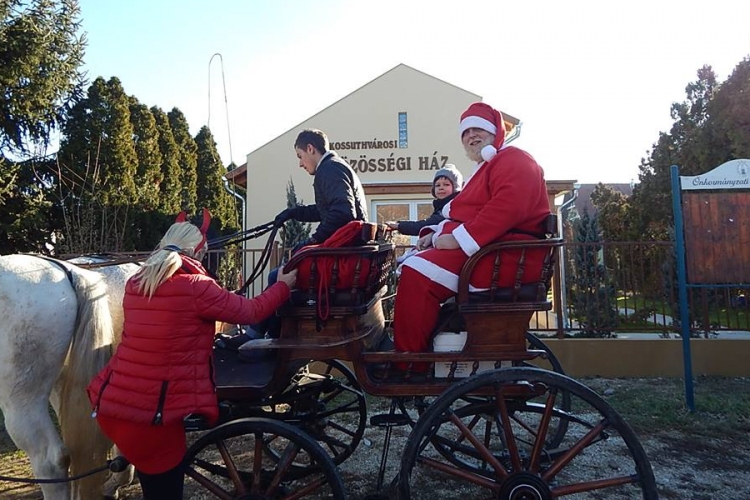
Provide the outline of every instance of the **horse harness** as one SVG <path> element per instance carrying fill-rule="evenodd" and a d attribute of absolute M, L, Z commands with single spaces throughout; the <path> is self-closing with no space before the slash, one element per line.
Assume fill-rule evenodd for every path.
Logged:
<path fill-rule="evenodd" d="M 50 257 L 38 254 L 28 254 L 33 256 L 47 261 L 55 265 L 63 271 L 66 275 L 72 287 L 75 289 L 75 284 L 74 277 L 73 273 L 69 267 L 61 261 Z"/>

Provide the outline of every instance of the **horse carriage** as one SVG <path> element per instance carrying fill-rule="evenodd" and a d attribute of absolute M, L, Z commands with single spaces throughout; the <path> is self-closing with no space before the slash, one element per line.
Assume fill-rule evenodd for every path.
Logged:
<path fill-rule="evenodd" d="M 611 497 L 654 499 L 658 497 L 651 465 L 633 431 L 602 398 L 582 384 L 566 376 L 553 353 L 527 330 L 533 313 L 551 309 L 548 292 L 560 240 L 555 238 L 533 241 L 497 243 L 480 250 L 463 266 L 456 301 L 444 304 L 436 334 L 466 339 L 464 346 L 449 352 L 409 353 L 377 350 L 386 331 L 383 304 L 389 297 L 389 280 L 393 278 L 395 251 L 385 228 L 365 223 L 360 245 L 337 248 L 315 247 L 294 254 L 287 267 L 307 266 L 300 272 L 291 303 L 279 311 L 282 323 L 280 338 L 251 340 L 245 347 L 272 353 L 253 365 L 239 362 L 233 353 L 216 349 L 214 360 L 221 424 L 209 430 L 200 418 L 186 420 L 190 429 L 206 431 L 186 452 L 187 474 L 219 498 L 233 499 L 250 498 L 344 497 L 343 483 L 336 467 L 352 455 L 361 441 L 367 424 L 367 395 L 392 399 L 389 412 L 371 417 L 370 425 L 385 427 L 385 441 L 376 485 L 381 488 L 392 426 L 407 425 L 412 428 L 391 488 L 398 498 L 434 498 L 435 483 L 455 490 L 457 496 L 508 500 Z M 544 266 L 537 282 L 505 288 L 494 287 L 480 293 L 469 292 L 469 277 L 481 259 L 492 259 L 495 277 L 504 255 L 512 250 L 523 267 L 527 251 L 544 251 Z"/>
<path fill-rule="evenodd" d="M 279 338 L 253 340 L 243 348 L 265 353 L 255 364 L 242 363 L 233 352 L 216 349 L 213 362 L 221 420 L 212 428 L 198 415 L 184 421 L 192 439 L 185 457 L 186 474 L 215 497 L 225 499 L 302 498 L 346 498 L 346 489 L 339 468 L 357 449 L 368 425 L 367 396 L 390 398 L 390 411 L 371 417 L 370 424 L 386 429 L 376 489 L 382 489 L 392 427 L 403 424 L 411 429 L 389 492 L 399 498 L 434 498 L 436 486 L 467 498 L 494 498 L 504 500 L 549 500 L 555 498 L 658 498 L 653 471 L 644 451 L 633 431 L 611 406 L 592 390 L 566 375 L 552 352 L 527 330 L 533 313 L 551 309 L 548 292 L 561 240 L 553 237 L 543 240 L 497 243 L 481 249 L 463 265 L 456 300 L 443 305 L 436 337 L 466 340 L 452 351 L 416 353 L 377 350 L 387 333 L 384 303 L 389 300 L 395 265 L 395 248 L 385 228 L 366 223 L 358 245 L 336 248 L 314 247 L 297 252 L 287 266 L 304 266 L 291 301 L 278 312 L 282 322 Z M 493 287 L 483 292 L 470 292 L 469 279 L 480 260 L 491 259 L 494 278 L 506 253 L 515 252 L 520 269 L 513 287 Z M 523 284 L 519 281 L 527 252 L 544 252 L 544 263 L 537 281 Z"/>

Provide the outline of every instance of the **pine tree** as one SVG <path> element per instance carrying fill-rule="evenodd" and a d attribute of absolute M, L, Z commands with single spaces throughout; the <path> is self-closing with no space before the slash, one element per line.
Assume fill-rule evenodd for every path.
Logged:
<path fill-rule="evenodd" d="M 601 235 L 596 218 L 589 216 L 585 209 L 583 216 L 574 221 L 575 244 L 573 255 L 574 262 L 569 290 L 572 312 L 571 316 L 580 322 L 584 332 L 584 336 L 597 337 L 609 337 L 612 333 L 612 328 L 617 324 L 618 314 L 615 305 L 615 291 L 608 276 L 608 271 L 604 263 L 603 248 L 601 244 Z"/>
<path fill-rule="evenodd" d="M 674 122 L 669 133 L 662 132 L 651 150 L 648 158 L 641 161 L 639 178 L 641 182 L 635 187 L 632 204 L 631 223 L 637 233 L 643 235 L 647 238 L 661 240 L 667 238 L 673 218 L 671 203 L 671 184 L 670 167 L 675 164 L 680 165 L 681 175 L 696 175 L 709 170 L 717 165 L 716 161 L 723 156 L 721 142 L 710 130 L 708 108 L 718 86 L 715 73 L 710 66 L 703 66 L 697 73 L 697 80 L 686 85 L 686 101 L 672 104 L 671 113 Z"/>
<path fill-rule="evenodd" d="M 130 99 L 125 93 L 118 78 L 113 77 L 108 81 L 98 77 L 88 89 L 87 96 L 73 107 L 64 129 L 65 135 L 58 156 L 61 203 L 69 204 L 66 211 L 68 240 L 64 241 L 67 251 L 80 252 L 122 251 L 132 249 L 135 241 L 130 211 L 139 201 L 139 193 L 135 183 L 138 161 L 133 139 L 134 132 L 130 117 Z M 74 248 L 68 245 L 75 240 Z"/>
<path fill-rule="evenodd" d="M 217 229 L 223 232 L 227 230 L 235 232 L 239 229 L 239 225 L 233 197 L 225 190 L 222 178 L 227 171 L 221 163 L 215 142 L 209 128 L 204 125 L 195 138 L 197 149 L 197 194 L 196 205 L 201 208 L 205 207 L 212 213 L 212 221 L 217 222 Z"/>
<path fill-rule="evenodd" d="M 289 219 L 280 230 L 283 248 L 288 250 L 294 248 L 297 244 L 310 239 L 311 229 L 311 224 Z M 298 200 L 293 182 L 291 176 L 286 188 L 287 208 L 291 208 L 303 204 L 303 200 Z"/>
<path fill-rule="evenodd" d="M 155 210 L 159 207 L 160 187 L 163 178 L 161 167 L 163 160 L 159 145 L 159 134 L 154 116 L 146 105 L 139 103 L 137 99 L 131 96 L 130 112 L 131 122 L 133 129 L 133 139 L 136 155 L 138 161 L 135 182 L 138 187 L 140 209 L 148 211 Z"/>
<path fill-rule="evenodd" d="M 154 117 L 158 136 L 158 142 L 162 160 L 160 171 L 161 170 L 162 181 L 160 185 L 160 198 L 159 211 L 165 214 L 177 215 L 181 209 L 181 174 L 179 162 L 179 149 L 173 135 L 169 120 L 165 112 L 154 105 L 150 110 Z"/>
<path fill-rule="evenodd" d="M 131 119 L 134 130 L 133 138 L 138 159 L 138 167 L 136 177 L 136 183 L 139 188 L 139 205 L 133 209 L 131 216 L 133 232 L 133 246 L 134 250 L 147 251 L 153 249 L 158 243 L 171 222 L 173 214 L 164 214 L 159 211 L 162 205 L 161 190 L 163 179 L 161 168 L 164 161 L 160 148 L 159 133 L 154 115 L 146 105 L 139 103 L 137 99 L 132 96 L 130 105 Z"/>
<path fill-rule="evenodd" d="M 66 116 L 66 111 L 82 94 L 85 83 L 84 73 L 81 69 L 85 45 L 85 37 L 78 33 L 80 11 L 76 0 L 5 0 L 0 2 L 0 120 L 0 253 L 30 252 L 46 252 L 55 227 L 60 218 L 53 201 L 54 180 L 50 178 L 46 159 L 23 162 L 33 155 L 38 144 L 41 150 L 48 142 L 53 131 L 60 127 Z"/>
<path fill-rule="evenodd" d="M 30 160 L 23 164 L 5 161 L 0 157 L 0 194 L 0 255 L 21 252 L 47 253 L 47 244 L 52 243 L 52 233 L 50 229 L 54 224 L 57 214 L 48 194 L 49 188 L 45 181 L 35 175 L 36 171 L 45 170 L 37 162 Z"/>
<path fill-rule="evenodd" d="M 0 152 L 4 157 L 10 149 L 23 156 L 28 150 L 29 144 L 48 141 L 51 131 L 65 119 L 66 109 L 81 96 L 85 82 L 84 72 L 80 69 L 83 61 L 85 42 L 84 36 L 78 33 L 80 26 L 78 1 L 73 0 L 3 0 L 0 5 L 0 89 Z"/>
<path fill-rule="evenodd" d="M 177 143 L 178 161 L 180 168 L 180 180 L 181 192 L 180 197 L 181 209 L 186 211 L 191 214 L 196 212 L 197 166 L 197 147 L 193 138 L 190 134 L 187 121 L 183 113 L 178 108 L 173 108 L 168 114 L 169 122 L 176 145 Z"/>

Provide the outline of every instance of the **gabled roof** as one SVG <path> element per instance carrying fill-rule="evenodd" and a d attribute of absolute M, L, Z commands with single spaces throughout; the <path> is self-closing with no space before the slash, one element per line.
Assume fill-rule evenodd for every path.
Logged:
<path fill-rule="evenodd" d="M 300 128 L 301 124 L 314 119 L 320 114 L 343 101 L 353 94 L 372 84 L 396 71 L 401 71 L 405 70 L 417 73 L 431 79 L 452 87 L 462 92 L 465 92 L 474 96 L 477 101 L 481 101 L 481 96 L 467 91 L 445 81 L 413 68 L 405 64 L 401 63 L 372 80 L 368 82 L 324 108 L 315 114 L 292 127 L 280 135 L 285 134 L 293 130 Z M 511 140 L 519 135 L 521 123 L 519 119 L 502 111 L 506 133 L 506 138 Z M 232 182 L 245 187 L 247 181 L 246 177 L 247 163 L 246 163 L 227 173 L 226 177 Z M 259 147 L 250 154 L 266 146 L 275 140 L 275 138 Z"/>

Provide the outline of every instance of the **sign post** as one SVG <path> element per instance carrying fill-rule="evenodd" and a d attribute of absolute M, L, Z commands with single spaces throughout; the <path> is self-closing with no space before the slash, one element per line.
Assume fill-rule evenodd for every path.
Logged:
<path fill-rule="evenodd" d="M 690 348 L 691 328 L 689 312 L 688 288 L 721 288 L 750 286 L 750 220 L 747 216 L 750 210 L 750 159 L 736 159 L 725 163 L 704 174 L 693 176 L 679 176 L 678 165 L 671 166 L 671 178 L 675 231 L 675 242 L 680 320 L 683 348 L 686 405 L 691 412 L 695 411 L 691 353 Z"/>

